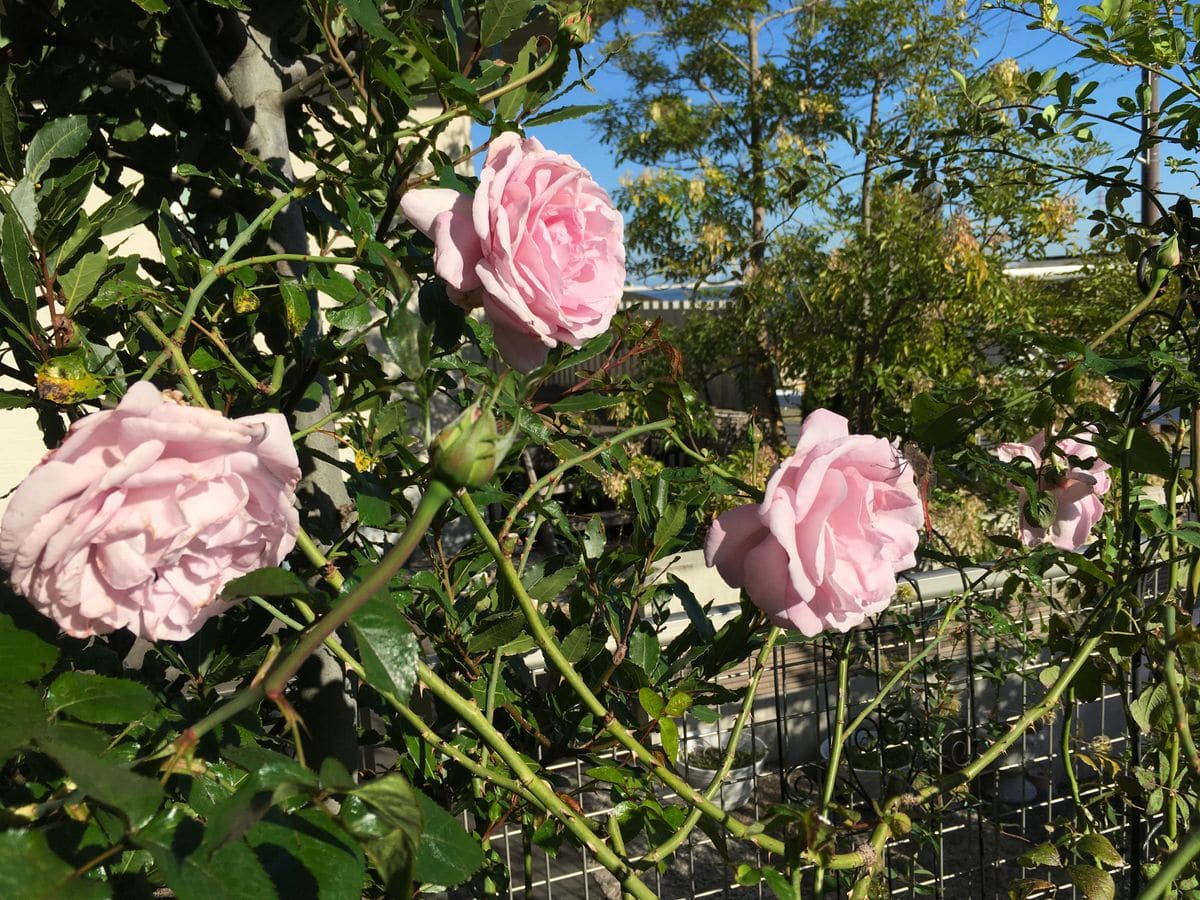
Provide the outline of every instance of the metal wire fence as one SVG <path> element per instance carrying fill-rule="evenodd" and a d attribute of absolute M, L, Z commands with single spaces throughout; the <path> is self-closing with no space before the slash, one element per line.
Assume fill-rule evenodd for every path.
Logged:
<path fill-rule="evenodd" d="M 896 684 L 886 701 L 849 737 L 835 792 L 836 816 L 861 816 L 864 837 L 874 817 L 873 799 L 958 769 L 1042 698 L 1047 638 L 1055 627 L 1069 627 L 1073 601 L 1063 577 L 1035 584 L 982 572 L 942 570 L 913 575 L 901 589 L 901 598 L 870 628 L 816 640 L 793 640 L 775 648 L 771 667 L 760 680 L 746 732 L 762 759 L 741 771 L 722 789 L 721 802 L 732 815 L 749 822 L 780 803 L 802 808 L 815 805 L 825 774 L 836 699 L 836 670 L 839 654 L 850 654 L 850 718 L 904 666 L 926 653 Z M 1073 749 L 1080 794 L 1085 803 L 1108 795 L 1138 749 L 1124 714 L 1128 697 L 1102 684 L 1081 684 L 1068 716 L 1063 705 L 1030 726 L 1009 752 L 978 778 L 924 810 L 913 810 L 913 831 L 890 846 L 884 870 L 888 892 L 897 897 L 1004 898 L 1018 885 L 1018 896 L 1067 898 L 1077 896 L 1063 868 L 1022 868 L 1017 858 L 1050 837 L 1049 824 L 1074 813 L 1061 751 L 1064 741 Z M 565 846 L 554 855 L 529 845 L 527 832 L 512 826 L 492 833 L 492 845 L 509 864 L 508 897 L 620 898 L 618 883 L 585 852 Z M 737 869 L 770 863 L 753 845 L 729 841 L 721 851 L 698 829 L 663 869 L 650 868 L 643 877 L 662 898 L 773 897 L 765 884 L 739 885 Z M 546 760 L 548 773 L 575 796 L 587 814 L 602 824 L 614 806 L 608 789 L 587 776 L 592 761 Z M 1139 812 L 1114 802 L 1100 828 L 1129 861 L 1137 862 L 1155 824 Z M 681 761 L 699 747 L 722 744 L 739 704 L 729 704 L 715 722 L 681 721 Z M 943 628 L 947 608 L 967 582 L 982 576 L 964 612 Z M 1137 896 L 1138 878 L 1135 864 L 1114 872 L 1120 897 Z M 725 687 L 745 688 L 752 667 L 749 660 L 722 674 Z M 853 873 L 826 881 L 827 896 L 845 896 Z M 627 848 L 635 857 L 646 845 L 634 839 Z M 1125 692 L 1137 693 L 1137 665 Z M 715 625 L 733 610 L 717 607 Z"/>

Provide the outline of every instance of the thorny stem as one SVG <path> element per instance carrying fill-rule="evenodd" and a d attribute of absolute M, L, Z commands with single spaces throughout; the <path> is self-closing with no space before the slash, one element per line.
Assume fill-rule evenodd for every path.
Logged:
<path fill-rule="evenodd" d="M 768 632 L 762 647 L 757 655 L 741 708 L 726 739 L 727 745 L 721 764 L 703 793 L 704 798 L 711 801 L 718 793 L 722 783 L 731 770 L 741 734 L 752 709 L 760 679 L 767 665 L 776 642 L 782 633 L 782 629 L 773 626 Z M 685 841 L 698 822 L 702 814 L 700 807 L 693 807 L 688 816 L 674 834 L 644 856 L 642 862 L 646 864 L 654 864 L 666 858 Z"/>
<path fill-rule="evenodd" d="M 477 733 L 497 754 L 517 777 L 518 783 L 537 799 L 537 803 L 560 820 L 618 880 L 626 891 L 639 900 L 655 900 L 655 895 L 637 876 L 627 862 L 618 856 L 592 829 L 585 819 L 575 813 L 561 800 L 550 786 L 530 769 L 521 756 L 489 722 L 475 703 L 460 696 L 419 659 L 417 665 L 419 680 L 432 690 L 466 725 Z"/>
<path fill-rule="evenodd" d="M 786 847 L 782 841 L 768 836 L 741 822 L 704 796 L 675 773 L 663 766 L 657 757 L 618 721 L 595 695 L 569 661 L 542 621 L 535 603 L 525 589 L 511 561 L 495 538 L 469 495 L 464 492 L 459 496 L 463 506 L 477 533 L 496 561 L 502 578 L 520 606 L 531 633 L 546 659 L 559 673 L 590 712 L 604 723 L 604 729 L 658 779 L 685 800 L 701 809 L 703 813 L 719 823 L 736 838 L 750 841 L 769 852 L 783 855 Z"/>
<path fill-rule="evenodd" d="M 190 398 L 194 404 L 208 408 L 208 404 L 195 378 L 179 344 L 159 328 L 146 311 L 139 311 L 134 313 L 135 318 L 149 334 L 157 340 L 164 349 L 164 353 L 174 360 L 178 376 L 188 391 Z"/>
<path fill-rule="evenodd" d="M 244 688 L 226 703 L 185 731 L 176 742 L 177 748 L 183 752 L 209 730 L 242 711 L 256 705 L 265 697 L 273 700 L 282 696 L 283 688 L 308 657 L 314 652 L 370 598 L 385 590 L 393 577 L 402 567 L 428 530 L 436 514 L 453 494 L 452 489 L 439 480 L 433 480 L 414 512 L 404 533 L 364 579 L 342 598 L 335 608 L 318 620 L 304 633 L 295 647 L 272 667 L 261 683 Z"/>

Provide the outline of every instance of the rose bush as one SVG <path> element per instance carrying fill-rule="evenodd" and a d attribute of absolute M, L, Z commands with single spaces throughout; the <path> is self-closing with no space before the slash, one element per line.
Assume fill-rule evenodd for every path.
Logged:
<path fill-rule="evenodd" d="M 1028 494 L 1024 488 L 1018 488 L 1021 508 L 1020 521 L 1020 538 L 1025 547 L 1036 547 L 1046 542 L 1061 550 L 1075 550 L 1087 542 L 1091 530 L 1103 515 L 1104 507 L 1101 497 L 1109 491 L 1112 483 L 1107 473 L 1109 465 L 1098 457 L 1089 435 L 1081 434 L 1073 438 L 1059 438 L 1054 453 L 1045 453 L 1045 432 L 1030 438 L 1028 443 L 1011 442 L 1000 444 L 996 455 L 1006 463 L 1022 458 L 1031 462 L 1038 474 L 1037 490 L 1049 492 L 1054 500 L 1053 516 L 1047 528 L 1029 521 L 1026 511 Z M 1084 464 L 1080 465 L 1071 462 L 1072 457 Z"/>
<path fill-rule="evenodd" d="M 228 607 L 217 597 L 225 582 L 256 569 L 280 563 L 294 546 L 299 525 L 293 494 L 301 472 L 286 420 L 280 413 L 229 419 L 215 411 L 186 406 L 144 381 L 133 384 L 115 409 L 93 413 L 74 423 L 61 446 L 50 452 L 16 490 L 0 524 L 0 565 L 10 572 L 14 587 L 73 637 L 85 637 L 125 628 L 149 640 L 183 640 L 193 635 L 207 619 Z"/>
<path fill-rule="evenodd" d="M 405 195 L 400 206 L 413 225 L 435 241 L 434 270 L 446 282 L 450 296 L 466 308 L 482 306 L 503 358 L 514 368 L 527 372 L 543 362 L 548 350 L 560 342 L 574 347 L 607 329 L 623 292 L 625 273 L 622 218 L 588 172 L 569 156 L 545 150 L 537 140 L 506 132 L 492 141 L 474 197 L 446 188 L 415 190 Z"/>
<path fill-rule="evenodd" d="M 763 502 L 730 509 L 716 519 L 705 544 L 705 558 L 731 586 L 741 587 L 774 624 L 812 636 L 826 630 L 847 631 L 887 607 L 896 589 L 895 574 L 914 565 L 923 513 L 913 474 L 894 445 L 881 437 L 850 435 L 846 418 L 826 410 L 816 410 L 805 419 L 796 451 L 777 468 L 767 485 Z"/>

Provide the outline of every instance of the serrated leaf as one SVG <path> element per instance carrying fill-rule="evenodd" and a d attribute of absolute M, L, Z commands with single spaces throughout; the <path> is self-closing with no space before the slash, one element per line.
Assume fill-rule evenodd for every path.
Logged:
<path fill-rule="evenodd" d="M 484 859 L 482 849 L 476 840 L 467 833 L 459 821 L 421 792 L 414 789 L 420 803 L 425 827 L 417 849 L 413 874 L 416 879 L 448 887 L 458 886 L 477 871 Z"/>
<path fill-rule="evenodd" d="M 60 857 L 51 850 L 42 831 L 9 830 L 0 833 L 0 896 L 14 898 L 37 898 L 41 900 L 100 900 L 111 895 L 104 883 L 87 879 L 71 877 L 75 866 Z"/>
<path fill-rule="evenodd" d="M 26 682 L 39 680 L 52 669 L 59 656 L 58 649 L 31 632 L 18 627 L 9 615 L 0 615 L 0 682 Z"/>
<path fill-rule="evenodd" d="M 1057 848 L 1052 844 L 1045 842 L 1030 849 L 1018 858 L 1019 864 L 1026 869 L 1044 865 L 1052 867 L 1058 867 L 1062 864 Z"/>
<path fill-rule="evenodd" d="M 485 48 L 494 46 L 502 41 L 524 22 L 529 13 L 533 8 L 533 0 L 487 0 L 483 10 L 480 31 L 480 44 Z"/>
<path fill-rule="evenodd" d="M 91 134 L 86 117 L 79 115 L 50 121 L 38 131 L 30 143 L 25 156 L 25 178 L 34 184 L 38 181 L 54 160 L 75 155 L 85 146 Z"/>
<path fill-rule="evenodd" d="M 1065 868 L 1069 878 L 1082 892 L 1086 900 L 1115 900 L 1115 884 L 1111 876 L 1106 872 L 1096 867 L 1083 865 L 1070 865 Z"/>
<path fill-rule="evenodd" d="M 107 250 L 102 244 L 99 250 L 85 254 L 78 259 L 65 274 L 59 274 L 58 283 L 68 301 L 66 309 L 66 315 L 73 315 L 84 302 L 90 298 L 100 278 L 105 272 L 108 262 Z"/>
<path fill-rule="evenodd" d="M 1170 702 L 1169 690 L 1166 684 L 1160 682 L 1147 687 L 1136 699 L 1129 704 L 1130 715 L 1144 733 L 1152 730 L 1153 722 L 1159 712 L 1167 707 Z"/>
<path fill-rule="evenodd" d="M 419 645 L 407 622 L 391 597 L 386 594 L 378 594 L 371 598 L 351 618 L 349 623 L 356 640 L 360 657 L 369 683 L 381 691 L 393 694 L 402 702 L 407 702 L 416 678 L 416 669 L 419 652 Z"/>
<path fill-rule="evenodd" d="M 294 572 L 276 567 L 264 567 L 232 580 L 225 584 L 221 591 L 220 597 L 224 600 L 234 600 L 254 596 L 267 597 L 290 596 L 303 596 L 311 593 L 309 587 Z"/>
<path fill-rule="evenodd" d="M 0 763 L 4 762 L 17 749 L 26 746 L 33 737 L 46 726 L 46 712 L 39 692 L 26 685 L 9 683 L 0 692 Z"/>
<path fill-rule="evenodd" d="M 187 815 L 182 807 L 176 806 L 157 817 L 134 837 L 136 844 L 150 852 L 158 872 L 179 900 L 242 900 L 246 897 L 253 897 L 257 900 L 275 900 L 278 894 L 255 854 L 245 843 L 235 842 L 211 854 L 199 852 L 204 833 L 203 825 Z"/>
<path fill-rule="evenodd" d="M 607 109 L 609 104 L 579 104 L 556 108 L 540 113 L 524 122 L 525 128 L 556 123 L 586 116 Z"/>
<path fill-rule="evenodd" d="M 303 897 L 317 897 L 321 900 L 361 900 L 365 863 L 358 843 L 325 813 L 309 808 L 288 816 L 274 809 L 248 833 L 247 840 L 282 900 Z"/>
<path fill-rule="evenodd" d="M 1124 859 L 1107 837 L 1101 834 L 1089 833 L 1081 836 L 1076 844 L 1076 849 L 1092 856 L 1099 862 L 1115 865 L 1124 865 Z"/>
<path fill-rule="evenodd" d="M 638 692 L 638 696 L 639 704 L 646 713 L 653 719 L 661 716 L 665 705 L 661 697 L 652 689 L 648 687 L 641 687 Z"/>
<path fill-rule="evenodd" d="M 517 638 L 525 629 L 525 621 L 519 612 L 510 611 L 493 614 L 479 621 L 472 636 L 468 639 L 468 650 L 472 653 L 486 653 L 505 645 Z"/>
<path fill-rule="evenodd" d="M 136 721 L 151 711 L 156 704 L 153 694 L 143 685 L 131 680 L 73 671 L 67 671 L 58 676 L 51 685 L 47 697 L 47 707 L 52 715 L 65 714 L 82 721 L 97 724 L 127 724 Z"/>
<path fill-rule="evenodd" d="M 39 748 L 57 761 L 72 781 L 85 793 L 96 800 L 121 812 L 135 831 L 150 822 L 163 798 L 162 789 L 157 780 L 132 772 L 120 763 L 110 758 L 97 756 L 89 749 L 78 746 L 67 738 L 71 731 L 54 729 L 36 737 Z"/>

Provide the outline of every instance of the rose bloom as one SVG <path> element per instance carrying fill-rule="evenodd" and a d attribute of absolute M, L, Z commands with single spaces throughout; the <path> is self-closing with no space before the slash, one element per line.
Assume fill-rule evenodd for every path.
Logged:
<path fill-rule="evenodd" d="M 796 452 L 773 471 L 762 502 L 732 509 L 717 518 L 705 542 L 705 558 L 732 587 L 740 587 L 774 624 L 812 636 L 827 630 L 845 632 L 887 607 L 896 591 L 896 573 L 914 566 L 924 512 L 911 467 L 902 459 L 895 445 L 878 436 L 850 435 L 846 418 L 826 410 L 816 410 L 804 419 Z"/>
<path fill-rule="evenodd" d="M 607 329 L 622 295 L 626 271 L 622 219 L 605 192 L 572 157 L 545 150 L 538 141 L 507 132 L 493 139 L 474 196 L 440 188 L 409 191 L 401 200 L 402 210 L 415 227 L 435 241 L 434 266 L 454 301 L 467 308 L 482 306 L 502 356 L 512 367 L 526 372 L 543 363 L 548 350 L 560 342 L 576 347 Z"/>
<path fill-rule="evenodd" d="M 216 411 L 184 406 L 145 381 L 133 384 L 115 409 L 93 413 L 74 423 L 60 447 L 48 453 L 16 490 L 0 524 L 0 564 L 10 572 L 13 586 L 72 637 L 84 637 L 126 628 L 149 640 L 183 640 L 193 635 L 207 619 L 229 607 L 217 597 L 225 582 L 259 568 L 280 563 L 294 546 L 299 525 L 293 499 L 301 471 L 285 417 L 269 413 L 229 420 Z"/>
<path fill-rule="evenodd" d="M 1111 480 L 1107 473 L 1109 465 L 1098 457 L 1093 445 L 1083 441 L 1087 435 L 1058 439 L 1055 457 L 1063 466 L 1056 472 L 1043 472 L 1045 437 L 1044 431 L 1030 439 L 1028 443 L 1003 443 L 997 449 L 997 455 L 1003 462 L 1011 462 L 1018 458 L 1028 459 L 1038 471 L 1038 490 L 1050 490 L 1056 502 L 1055 517 L 1048 530 L 1030 523 L 1023 514 L 1027 496 L 1025 489 L 1018 489 L 1021 505 L 1020 528 L 1021 542 L 1028 547 L 1036 547 L 1046 542 L 1062 550 L 1074 550 L 1087 542 L 1091 530 L 1103 515 L 1104 507 L 1100 498 L 1111 488 Z M 1083 466 L 1072 465 L 1067 459 L 1072 456 L 1084 462 Z"/>

